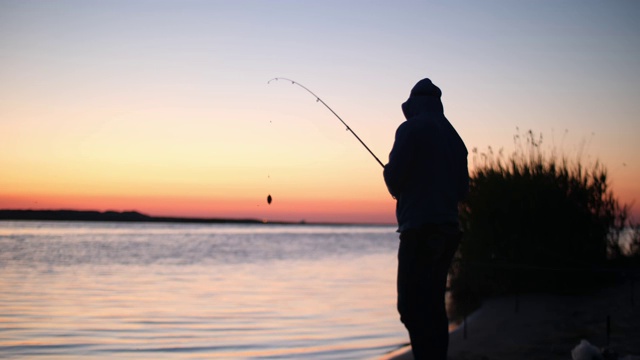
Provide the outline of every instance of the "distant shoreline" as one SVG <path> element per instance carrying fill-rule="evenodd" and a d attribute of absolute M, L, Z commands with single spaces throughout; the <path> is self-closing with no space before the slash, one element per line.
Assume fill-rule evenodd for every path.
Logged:
<path fill-rule="evenodd" d="M 318 222 L 308 223 L 304 221 L 297 222 L 279 221 L 266 221 L 248 218 L 243 219 L 231 218 L 202 218 L 180 217 L 160 217 L 147 215 L 136 211 L 125 211 L 121 212 L 115 211 L 67 210 L 23 210 L 7 209 L 5 210 L 0 210 L 0 220 L 54 221 L 85 221 L 108 222 L 136 222 L 159 223 L 188 223 L 211 224 L 269 224 L 292 225 L 308 224 L 309 225 L 375 225 L 384 226 L 393 224 L 328 223 Z"/>
<path fill-rule="evenodd" d="M 0 210 L 0 220 L 23 220 L 46 221 L 88 221 L 111 222 L 157 222 L 180 223 L 229 223 L 252 224 L 261 224 L 265 221 L 254 219 L 207 218 L 171 217 L 161 217 L 151 216 L 135 211 L 126 211 L 122 212 L 112 211 L 106 211 L 102 212 L 98 211 L 66 210 Z M 268 222 L 271 223 L 284 224 L 288 222 Z"/>

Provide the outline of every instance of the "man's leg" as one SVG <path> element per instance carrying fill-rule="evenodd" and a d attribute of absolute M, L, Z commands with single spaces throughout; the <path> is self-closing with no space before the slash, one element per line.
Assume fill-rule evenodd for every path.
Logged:
<path fill-rule="evenodd" d="M 459 232 L 451 233 L 441 231 L 437 228 L 431 228 L 423 230 L 402 233 L 398 258 L 399 262 L 398 273 L 398 310 L 401 316 L 401 320 L 409 332 L 415 360 L 426 359 L 445 360 L 448 346 L 448 321 L 444 299 L 448 269 L 459 242 Z"/>

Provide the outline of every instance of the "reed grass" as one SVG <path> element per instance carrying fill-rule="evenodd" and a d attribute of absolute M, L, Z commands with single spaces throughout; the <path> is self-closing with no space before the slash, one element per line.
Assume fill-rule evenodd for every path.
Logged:
<path fill-rule="evenodd" d="M 606 270 L 611 261 L 631 254 L 625 254 L 619 240 L 622 232 L 628 225 L 628 206 L 621 204 L 615 196 L 610 186 L 606 167 L 598 161 L 588 162 L 579 155 L 572 159 L 558 153 L 557 149 L 543 147 L 543 137 L 530 130 L 523 135 L 518 133 L 514 136 L 515 150 L 508 156 L 501 151 L 495 152 L 489 147 L 486 152 L 472 151 L 473 169 L 470 175 L 470 194 L 461 207 L 461 222 L 465 235 L 452 268 L 450 284 L 454 300 L 458 303 L 490 295 L 537 291 L 567 292 L 587 288 L 607 278 Z"/>

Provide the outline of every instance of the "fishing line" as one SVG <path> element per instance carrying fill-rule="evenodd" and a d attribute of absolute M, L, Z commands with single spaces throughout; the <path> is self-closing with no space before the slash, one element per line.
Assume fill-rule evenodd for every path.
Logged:
<path fill-rule="evenodd" d="M 270 192 L 270 190 L 266 199 L 269 206 L 270 205 L 271 205 L 273 199 Z M 268 176 L 268 188 L 271 188 L 272 183 L 271 182 L 271 178 L 270 174 L 271 172 L 269 169 L 268 173 L 267 178 Z M 273 125 L 271 119 L 269 122 L 271 130 L 272 133 L 273 131 Z"/>
<path fill-rule="evenodd" d="M 355 137 L 365 148 L 384 169 L 384 165 L 379 159 L 351 128 L 335 111 L 331 108 L 319 97 L 305 86 L 293 80 L 286 78 L 280 78 L 276 77 L 268 81 L 268 84 L 275 80 L 276 81 L 281 80 L 290 81 L 292 84 L 297 85 L 305 90 L 316 98 L 316 102 L 320 102 L 334 115 L 335 115 L 346 128 L 346 130 L 351 132 Z"/>

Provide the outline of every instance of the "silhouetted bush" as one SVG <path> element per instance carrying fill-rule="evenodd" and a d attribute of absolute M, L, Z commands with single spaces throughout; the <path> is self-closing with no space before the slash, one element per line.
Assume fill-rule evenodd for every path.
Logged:
<path fill-rule="evenodd" d="M 606 169 L 598 162 L 588 166 L 582 164 L 579 158 L 573 161 L 565 157 L 558 157 L 553 150 L 549 155 L 541 148 L 542 138 L 530 131 L 523 137 L 516 135 L 516 151 L 507 157 L 500 152 L 495 155 L 490 147 L 487 153 L 480 153 L 474 148 L 473 153 L 475 169 L 471 172 L 470 193 L 461 210 L 461 222 L 465 235 L 452 270 L 451 285 L 453 298 L 457 301 L 490 295 L 531 291 L 573 291 L 598 282 L 607 273 L 602 271 L 608 259 L 619 257 L 623 253 L 617 240 L 626 223 L 628 209 L 618 202 L 609 188 Z"/>

